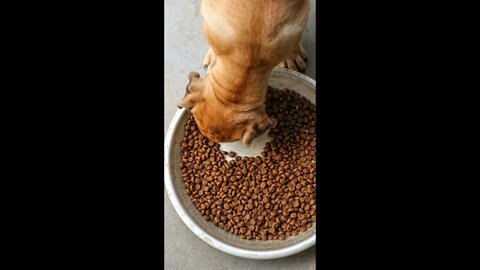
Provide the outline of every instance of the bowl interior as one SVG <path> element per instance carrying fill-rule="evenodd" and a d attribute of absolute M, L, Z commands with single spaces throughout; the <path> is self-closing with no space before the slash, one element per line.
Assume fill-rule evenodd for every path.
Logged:
<path fill-rule="evenodd" d="M 174 191 L 186 213 L 196 226 L 211 236 L 224 243 L 235 247 L 252 251 L 263 251 L 280 249 L 292 246 L 315 236 L 316 230 L 316 223 L 308 230 L 295 236 L 288 237 L 284 240 L 271 240 L 267 241 L 257 240 L 248 240 L 242 239 L 237 235 L 231 234 L 216 226 L 211 221 L 206 221 L 195 207 L 186 191 L 182 178 L 180 166 L 181 154 L 180 148 L 184 135 L 184 127 L 187 120 L 190 115 L 186 110 L 182 109 L 176 113 L 179 114 L 178 121 L 171 123 L 173 130 L 172 142 L 171 142 L 168 155 L 169 167 L 165 169 L 170 170 L 171 179 Z M 286 88 L 297 92 L 315 104 L 315 82 L 307 77 L 298 74 L 285 69 L 279 70 L 275 69 L 272 74 L 269 80 L 269 86 L 281 90 Z"/>

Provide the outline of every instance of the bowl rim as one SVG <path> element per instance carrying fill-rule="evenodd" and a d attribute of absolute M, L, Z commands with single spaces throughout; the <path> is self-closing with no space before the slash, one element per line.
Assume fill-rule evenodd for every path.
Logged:
<path fill-rule="evenodd" d="M 213 247 L 228 254 L 240 257 L 252 259 L 275 259 L 290 256 L 303 251 L 315 245 L 316 241 L 316 233 L 303 241 L 287 247 L 271 250 L 257 251 L 236 247 L 222 241 L 214 237 L 205 231 L 190 217 L 180 201 L 173 187 L 173 179 L 169 161 L 173 154 L 170 147 L 173 142 L 173 134 L 178 125 L 179 121 L 184 114 L 189 113 L 183 108 L 176 112 L 170 124 L 165 137 L 164 162 L 164 181 L 168 196 L 177 213 L 190 230 L 201 239 L 208 244 Z M 305 75 L 294 71 L 283 68 L 277 68 L 271 73 L 289 73 L 302 79 L 316 87 L 316 81 Z"/>

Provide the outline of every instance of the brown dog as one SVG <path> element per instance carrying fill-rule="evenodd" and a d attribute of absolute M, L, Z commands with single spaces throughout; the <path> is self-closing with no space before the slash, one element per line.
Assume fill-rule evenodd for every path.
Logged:
<path fill-rule="evenodd" d="M 210 47 L 205 59 L 205 64 L 208 68 L 208 75 L 202 79 L 197 72 L 190 72 L 186 95 L 178 105 L 189 110 L 193 114 L 200 131 L 208 138 L 218 143 L 236 141 L 241 139 L 244 144 L 249 145 L 254 138 L 267 130 L 276 126 L 276 120 L 268 117 L 265 110 L 265 102 L 268 79 L 273 68 L 278 65 L 293 67 L 296 63 L 300 68 L 304 67 L 305 51 L 299 42 L 306 25 L 308 18 L 309 0 L 202 0 L 201 11 L 204 19 L 203 30 Z"/>

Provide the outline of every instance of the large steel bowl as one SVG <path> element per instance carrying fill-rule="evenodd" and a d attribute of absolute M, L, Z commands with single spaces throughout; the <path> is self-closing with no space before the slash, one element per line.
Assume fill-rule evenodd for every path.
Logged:
<path fill-rule="evenodd" d="M 165 142 L 165 167 L 164 182 L 169 197 L 177 213 L 190 230 L 204 241 L 215 248 L 232 255 L 253 259 L 274 259 L 289 256 L 300 252 L 315 245 L 316 239 L 316 223 L 308 230 L 295 236 L 288 237 L 284 240 L 270 240 L 266 241 L 241 239 L 238 235 L 234 235 L 216 226 L 211 221 L 206 221 L 195 207 L 185 189 L 181 175 L 180 165 L 181 155 L 180 147 L 184 136 L 184 125 L 191 113 L 181 108 L 174 116 L 166 135 Z M 297 92 L 315 104 L 316 81 L 300 73 L 282 68 L 273 69 L 269 82 L 269 86 L 281 90 L 286 88 Z M 255 139 L 245 153 L 261 152 L 264 144 L 261 139 Z M 241 154 L 243 145 L 239 142 L 228 144 L 228 148 L 237 150 L 237 154 Z M 225 148 L 222 143 L 221 147 Z"/>

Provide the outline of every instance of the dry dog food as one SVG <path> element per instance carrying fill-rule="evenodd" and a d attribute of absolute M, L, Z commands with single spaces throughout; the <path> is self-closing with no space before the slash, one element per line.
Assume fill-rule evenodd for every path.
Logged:
<path fill-rule="evenodd" d="M 269 88 L 266 105 L 267 113 L 278 121 L 277 127 L 271 130 L 270 134 L 274 139 L 265 146 L 260 156 L 254 157 L 241 157 L 232 152 L 228 153 L 220 151 L 219 145 L 200 134 L 192 115 L 185 124 L 185 135 L 181 148 L 183 154 L 181 163 L 182 175 L 187 192 L 193 203 L 206 220 L 244 239 L 271 240 L 284 240 L 286 237 L 304 232 L 309 229 L 316 220 L 316 158 L 316 123 L 315 106 L 305 98 L 290 90 L 281 91 Z M 234 158 L 227 162 L 225 156 Z"/>

